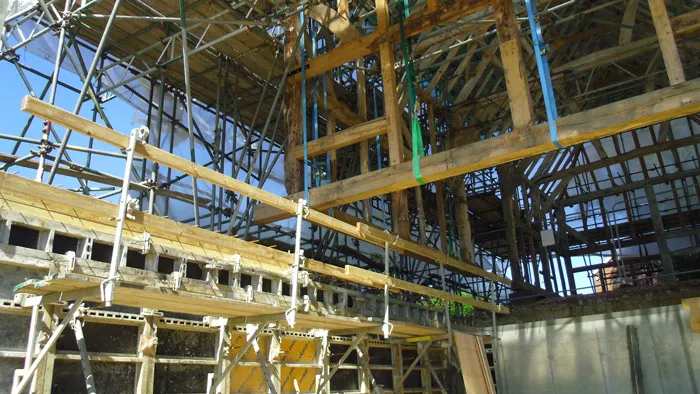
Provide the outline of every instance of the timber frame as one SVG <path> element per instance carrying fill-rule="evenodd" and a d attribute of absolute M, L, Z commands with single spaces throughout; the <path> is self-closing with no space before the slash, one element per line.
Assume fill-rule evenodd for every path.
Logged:
<path fill-rule="evenodd" d="M 16 297 L 4 296 L 1 312 L 30 317 L 26 352 L 0 349 L 0 356 L 25 361 L 15 371 L 13 391 L 50 392 L 55 360 L 81 361 L 88 392 L 96 391 L 90 360 L 136 364 L 134 392 L 153 393 L 156 365 L 193 363 L 207 367 L 206 392 L 336 392 L 331 379 L 343 370 L 355 369 L 359 393 L 446 392 L 450 367 L 461 370 L 469 391 L 495 393 L 482 338 L 458 334 L 478 318 L 489 318 L 495 334 L 499 317 L 518 305 L 586 293 L 696 279 L 700 239 L 700 16 L 696 1 L 621 0 L 596 3 L 581 1 L 437 0 L 232 1 L 38 0 L 5 16 L 0 49 L 0 73 L 11 68 L 28 92 L 11 111 L 23 117 L 0 135 L 0 272 L 26 272 L 27 281 L 15 280 Z M 176 327 L 217 336 L 213 357 L 197 360 L 158 355 L 158 329 Z M 133 355 L 87 351 L 85 321 L 138 327 L 139 344 Z M 78 352 L 56 351 L 55 343 L 68 327 L 75 335 Z M 74 239 L 74 251 L 54 250 L 54 237 Z M 367 355 L 375 347 L 384 349 L 387 363 L 373 364 Z M 343 344 L 339 366 L 333 369 L 330 346 Z M 139 116 L 133 123 L 122 119 L 123 105 L 130 105 Z M 242 369 L 251 367 L 256 377 L 247 387 Z M 112 258 L 92 254 L 94 244 Z M 43 39 L 56 53 L 41 52 Z M 304 350 L 284 357 L 299 342 Z M 344 361 L 353 354 L 359 359 L 351 366 Z M 30 233 L 28 245 L 16 240 Z M 41 54 L 48 62 L 23 54 Z"/>

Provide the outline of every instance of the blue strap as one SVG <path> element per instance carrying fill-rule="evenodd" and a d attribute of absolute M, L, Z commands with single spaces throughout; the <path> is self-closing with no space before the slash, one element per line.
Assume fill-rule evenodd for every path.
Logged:
<path fill-rule="evenodd" d="M 534 48 L 539 74 L 548 121 L 551 141 L 560 149 L 564 147 L 559 141 L 556 123 L 558 116 L 556 104 L 547 57 L 548 47 L 545 43 L 542 34 L 541 27 L 535 0 L 525 0 Z"/>

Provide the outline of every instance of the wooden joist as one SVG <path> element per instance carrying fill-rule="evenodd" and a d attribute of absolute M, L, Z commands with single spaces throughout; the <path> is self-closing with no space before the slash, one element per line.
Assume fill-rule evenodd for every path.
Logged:
<path fill-rule="evenodd" d="M 309 158 L 321 155 L 328 152 L 335 151 L 339 149 L 377 136 L 387 134 L 387 129 L 386 120 L 381 118 L 351 127 L 341 132 L 330 134 L 307 143 L 307 153 Z M 295 150 L 295 155 L 298 160 L 303 160 L 304 156 L 304 150 L 303 145 L 298 145 Z"/>
<path fill-rule="evenodd" d="M 565 146 L 570 146 L 700 112 L 700 80 L 692 80 L 687 82 L 561 118 L 556 121 L 560 143 Z M 420 161 L 422 178 L 428 183 L 555 150 L 555 146 L 550 139 L 548 124 L 544 122 L 527 128 L 518 129 L 506 134 L 424 157 Z M 379 195 L 419 185 L 413 175 L 412 162 L 406 162 L 383 169 L 309 190 L 310 205 L 317 209 L 326 209 Z M 257 207 L 254 219 L 260 223 L 271 223 L 291 215 L 271 207 Z M 287 198 L 296 199 L 298 194 Z"/>

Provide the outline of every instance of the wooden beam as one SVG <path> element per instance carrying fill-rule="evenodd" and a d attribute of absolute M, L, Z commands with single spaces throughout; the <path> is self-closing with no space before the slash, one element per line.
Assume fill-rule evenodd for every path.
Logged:
<path fill-rule="evenodd" d="M 560 142 L 565 146 L 569 146 L 700 112 L 700 79 L 698 79 L 561 118 L 556 121 Z M 427 156 L 420 160 L 422 177 L 428 183 L 527 157 L 534 156 L 558 149 L 551 141 L 547 122 L 516 130 L 509 133 Z M 412 187 L 418 184 L 413 175 L 412 163 L 407 162 L 310 190 L 310 203 L 318 209 L 326 209 L 378 195 Z M 268 223 L 291 216 L 278 209 L 261 207 L 255 211 L 255 220 L 261 223 Z M 298 199 L 299 195 L 291 195 L 290 199 Z"/>
<path fill-rule="evenodd" d="M 161 164 L 227 189 L 241 194 L 266 204 L 270 204 L 289 213 L 296 213 L 297 203 L 212 170 L 144 143 L 136 143 L 136 154 L 144 158 Z M 57 124 L 84 134 L 121 149 L 127 149 L 129 137 L 113 130 L 67 111 L 44 102 L 30 96 L 25 96 L 22 106 L 24 111 Z M 384 233 L 378 237 L 358 231 L 356 227 L 315 210 L 310 209 L 306 219 L 311 222 L 356 238 L 362 239 L 382 247 L 387 239 L 394 241 L 392 234 Z M 496 277 L 492 274 L 477 267 L 461 266 L 464 271 L 480 276 L 493 278 L 505 284 L 510 283 L 506 278 Z M 434 249 L 423 247 L 427 249 L 423 254 L 428 258 L 427 262 L 437 263 L 448 258 Z M 409 245 L 418 245 L 407 239 L 405 243 Z"/>
<path fill-rule="evenodd" d="M 519 38 L 519 31 L 513 8 L 512 0 L 493 0 L 493 5 L 496 22 L 496 27 L 508 94 L 513 123 L 515 128 L 522 128 L 534 123 L 533 103 L 528 82 L 528 75 L 523 58 L 522 50 Z"/>
<path fill-rule="evenodd" d="M 683 69 L 668 14 L 664 0 L 649 0 L 649 5 L 659 43 L 669 79 L 671 85 L 675 85 L 686 81 L 685 75 Z"/>
<path fill-rule="evenodd" d="M 360 275 L 367 276 L 372 282 L 377 284 L 377 287 L 383 287 L 386 283 L 391 287 L 397 288 L 403 290 L 414 292 L 412 289 L 421 291 L 425 295 L 433 297 L 442 298 L 450 301 L 474 306 L 483 309 L 494 311 L 500 313 L 509 313 L 509 309 L 503 306 L 483 301 L 477 300 L 472 298 L 444 292 L 439 290 L 426 287 L 409 282 L 394 278 L 394 277 L 378 273 L 371 272 L 352 266 L 346 265 L 345 270 L 346 274 L 355 276 Z"/>
<path fill-rule="evenodd" d="M 343 131 L 325 136 L 307 143 L 307 150 L 309 158 L 321 155 L 348 146 L 364 141 L 377 136 L 386 134 L 387 130 L 387 122 L 383 117 L 375 120 L 351 127 Z M 304 154 L 304 150 L 303 145 L 297 145 L 294 152 L 297 160 L 303 160 Z"/>
<path fill-rule="evenodd" d="M 309 78 L 320 75 L 344 64 L 368 55 L 378 50 L 382 42 L 391 45 L 401 40 L 398 24 L 384 26 L 380 24 L 378 30 L 353 41 L 346 43 L 327 53 L 311 59 L 307 62 L 306 77 Z M 490 0 L 458 0 L 454 2 L 446 2 L 439 5 L 436 10 L 424 10 L 411 15 L 405 22 L 405 34 L 407 38 L 417 35 L 434 27 L 460 18 L 490 6 Z M 293 72 L 292 80 L 299 79 L 300 67 Z M 378 17 L 380 12 L 378 7 Z"/>
<path fill-rule="evenodd" d="M 404 143 L 402 137 L 403 120 L 401 116 L 402 112 L 398 104 L 396 74 L 393 49 L 391 42 L 382 42 L 379 46 L 385 114 L 388 130 L 389 161 L 390 165 L 398 165 L 405 160 L 403 152 Z M 397 190 L 391 193 L 391 202 L 393 229 L 404 238 L 410 239 L 410 227 L 407 191 Z M 377 20 L 377 33 L 386 32 L 389 28 L 389 5 L 387 0 L 375 0 Z"/>
<path fill-rule="evenodd" d="M 632 41 L 633 28 L 634 28 L 636 16 L 638 5 L 638 0 L 629 0 L 625 8 L 625 12 L 623 16 L 622 23 L 620 30 L 619 44 L 622 45 L 628 43 Z"/>

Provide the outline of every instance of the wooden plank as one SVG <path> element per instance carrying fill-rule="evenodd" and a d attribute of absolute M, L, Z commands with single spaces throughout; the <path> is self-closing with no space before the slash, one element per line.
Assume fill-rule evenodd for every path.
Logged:
<path fill-rule="evenodd" d="M 675 85 L 686 81 L 685 75 L 683 69 L 666 7 L 664 0 L 649 0 L 649 5 L 665 65 L 669 80 L 671 85 Z"/>
<path fill-rule="evenodd" d="M 677 118 L 694 114 L 700 111 L 700 80 L 694 80 L 561 118 L 556 121 L 560 141 L 565 147 Z M 509 133 L 427 156 L 420 160 L 422 177 L 428 183 L 523 158 L 537 155 L 558 149 L 551 141 L 547 122 L 516 130 Z M 413 177 L 412 163 L 408 162 L 312 189 L 309 193 L 311 205 L 317 209 L 326 209 L 378 195 L 412 187 L 418 184 Z M 291 215 L 266 207 L 255 210 L 255 220 L 263 224 L 282 219 Z M 290 199 L 299 198 L 299 195 L 292 195 Z"/>
<path fill-rule="evenodd" d="M 456 347 L 466 391 L 471 394 L 496 394 L 490 370 L 485 354 L 483 343 L 480 337 L 459 332 L 453 332 L 454 343 Z"/>
<path fill-rule="evenodd" d="M 377 31 L 366 35 L 360 38 L 344 44 L 329 52 L 309 60 L 306 66 L 306 78 L 320 75 L 339 66 L 370 54 L 378 50 L 382 42 L 391 45 L 400 41 L 400 33 L 398 24 L 390 25 L 379 22 Z M 446 2 L 439 5 L 436 10 L 424 10 L 411 15 L 405 22 L 405 34 L 407 38 L 417 35 L 434 27 L 460 18 L 489 6 L 491 0 L 458 0 L 454 2 Z M 292 80 L 300 79 L 299 68 L 293 72 Z M 377 8 L 379 17 L 381 8 Z"/>
<path fill-rule="evenodd" d="M 351 127 L 341 132 L 330 134 L 307 143 L 307 153 L 309 158 L 321 155 L 375 137 L 379 135 L 383 135 L 387 133 L 387 123 L 384 117 L 355 126 Z M 303 160 L 304 154 L 304 150 L 303 145 L 297 145 L 294 152 L 297 160 Z"/>
<path fill-rule="evenodd" d="M 685 310 L 689 312 L 689 320 L 691 329 L 693 333 L 700 333 L 700 297 L 693 298 L 682 299 L 682 305 Z"/>

